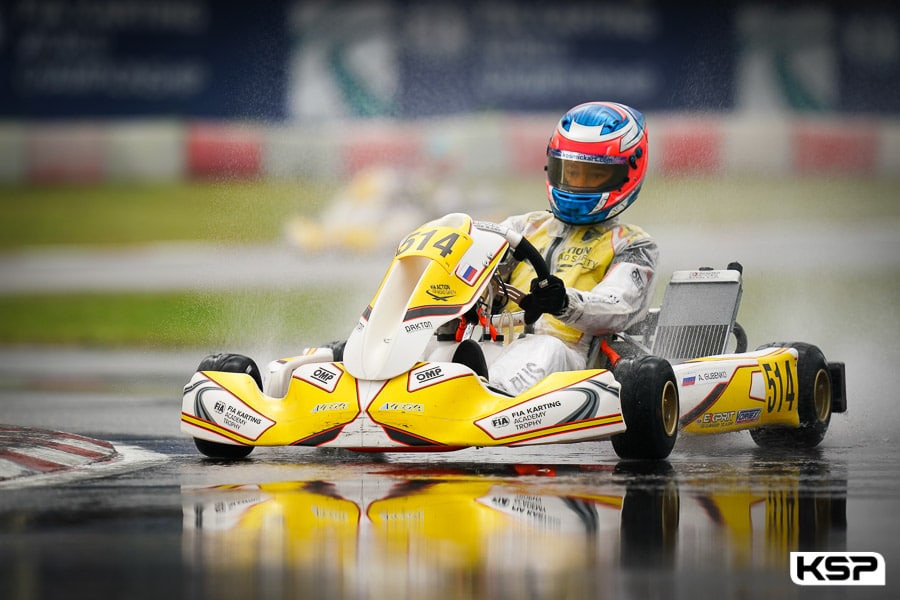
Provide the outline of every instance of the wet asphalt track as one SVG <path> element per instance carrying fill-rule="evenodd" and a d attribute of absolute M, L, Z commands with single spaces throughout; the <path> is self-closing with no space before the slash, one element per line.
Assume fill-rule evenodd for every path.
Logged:
<path fill-rule="evenodd" d="M 850 412 L 835 416 L 823 446 L 809 452 L 771 453 L 757 449 L 747 435 L 681 439 L 669 461 L 652 467 L 619 462 L 607 443 L 510 450 L 470 450 L 438 455 L 364 455 L 336 451 L 257 449 L 248 460 L 230 465 L 202 459 L 178 430 L 180 391 L 203 353 L 4 350 L 0 353 L 0 423 L 67 431 L 112 442 L 123 454 L 122 468 L 88 467 L 38 481 L 23 478 L 0 484 L 0 598 L 282 598 L 896 598 L 900 589 L 900 521 L 896 518 L 900 488 L 900 438 L 895 395 L 899 385 L 896 304 L 897 254 L 864 266 L 856 259 L 852 285 L 833 284 L 832 278 L 808 279 L 778 296 L 767 319 L 747 328 L 753 344 L 784 337 L 819 343 L 829 359 L 846 361 Z M 790 581 L 789 562 L 791 550 L 880 552 L 887 564 L 887 587 L 801 587 Z M 795 258 L 813 269 L 829 270 L 828 248 Z M 6 288 L 18 263 L 36 260 L 30 255 L 0 260 L 0 279 Z M 896 249 L 896 238 L 875 236 L 884 249 Z M 766 279 L 755 279 L 756 294 L 771 293 Z M 162 271 L 173 275 L 171 258 Z M 98 270 L 80 262 L 87 274 Z M 865 307 L 848 314 L 846 306 Z M 182 256 L 187 264 L 200 256 Z"/>
<path fill-rule="evenodd" d="M 193 367 L 192 354 L 43 352 L 1 352 L 0 421 L 24 426 L 63 430 L 111 441 L 127 458 L 140 449 L 140 460 L 129 468 L 87 467 L 33 484 L 27 476 L 0 486 L 0 598 L 425 598 L 895 598 L 900 538 L 897 434 L 883 429 L 869 439 L 853 413 L 835 416 L 830 434 L 818 450 L 776 454 L 757 449 L 747 435 L 681 439 L 669 461 L 651 466 L 618 461 L 610 445 L 602 442 L 531 449 L 465 450 L 447 454 L 365 454 L 307 449 L 256 449 L 248 460 L 230 464 L 203 459 L 178 431 L 179 391 Z M 876 551 L 886 558 L 889 585 L 885 588 L 799 587 L 789 579 L 789 553 L 794 550 Z"/>

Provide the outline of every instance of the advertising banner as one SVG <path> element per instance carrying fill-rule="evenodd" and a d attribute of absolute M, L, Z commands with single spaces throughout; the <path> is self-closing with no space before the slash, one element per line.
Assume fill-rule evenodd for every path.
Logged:
<path fill-rule="evenodd" d="M 159 117 L 293 121 L 354 117 L 418 117 L 499 112 L 558 112 L 584 100 L 613 99 L 650 111 L 690 112 L 795 113 L 837 112 L 887 114 L 900 113 L 900 7 L 891 3 L 785 5 L 749 1 L 740 3 L 504 0 L 311 2 L 302 0 L 11 0 L 0 5 L 0 118 Z"/>
<path fill-rule="evenodd" d="M 284 18 L 284 2 L 265 2 L 266 9 L 257 9 L 258 3 L 229 0 L 91 0 L 81 1 L 13 0 L 0 6 L 0 117 L 38 118 L 55 117 L 115 117 L 158 116 L 222 118 L 280 118 L 284 117 L 285 63 L 289 49 Z"/>

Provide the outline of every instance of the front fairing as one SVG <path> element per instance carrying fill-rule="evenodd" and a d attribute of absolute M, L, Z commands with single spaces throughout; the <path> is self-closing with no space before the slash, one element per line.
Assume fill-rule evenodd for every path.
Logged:
<path fill-rule="evenodd" d="M 303 365 L 294 372 L 288 393 L 283 399 L 266 396 L 246 373 L 198 372 L 185 389 L 182 413 L 182 430 L 194 437 L 225 443 L 267 446 L 297 445 L 379 450 L 450 450 L 463 447 L 544 444 L 604 438 L 625 430 L 619 397 L 619 385 L 609 371 L 579 371 L 554 373 L 520 396 L 511 397 L 493 392 L 466 367 L 452 362 L 419 362 L 410 370 L 386 381 L 360 380 L 351 375 L 342 362 Z"/>
<path fill-rule="evenodd" d="M 405 372 L 423 359 L 426 346 L 440 326 L 464 314 L 472 308 L 484 292 L 508 245 L 504 237 L 495 232 L 475 228 L 470 217 L 462 214 L 452 214 L 425 224 L 405 238 L 401 243 L 373 299 L 363 312 L 355 328 L 348 338 L 343 357 L 346 370 L 356 378 L 366 380 L 386 380 Z"/>

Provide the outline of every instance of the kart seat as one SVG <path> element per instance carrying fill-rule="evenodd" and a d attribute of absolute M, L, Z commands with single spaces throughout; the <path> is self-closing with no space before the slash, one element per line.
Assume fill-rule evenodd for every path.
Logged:
<path fill-rule="evenodd" d="M 480 345 L 472 339 L 465 339 L 459 343 L 455 351 L 451 360 L 456 363 L 461 364 L 471 369 L 477 375 L 489 380 L 488 369 L 484 353 Z"/>
<path fill-rule="evenodd" d="M 727 269 L 717 270 L 706 268 L 690 271 L 675 271 L 665 291 L 662 304 L 658 313 L 651 353 L 673 362 L 677 362 L 724 353 L 730 335 L 735 330 L 737 314 L 742 294 L 742 266 L 738 263 L 730 263 Z"/>

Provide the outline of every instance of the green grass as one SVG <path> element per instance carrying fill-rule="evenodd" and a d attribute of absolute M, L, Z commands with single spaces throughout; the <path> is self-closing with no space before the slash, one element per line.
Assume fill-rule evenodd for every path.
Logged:
<path fill-rule="evenodd" d="M 843 222 L 854 220 L 897 218 L 900 214 L 900 205 L 897 201 L 900 183 L 898 179 L 811 176 L 802 178 L 756 177 L 686 177 L 656 178 L 649 176 L 639 198 L 627 213 L 627 220 L 651 229 L 657 224 L 691 226 L 697 224 L 757 223 L 761 224 L 817 222 Z"/>
<path fill-rule="evenodd" d="M 300 181 L 208 182 L 157 184 L 131 184 L 0 187 L 0 251 L 28 246 L 79 244 L 120 245 L 164 241 L 258 242 L 276 240 L 282 235 L 285 220 L 293 215 L 316 215 L 335 194 L 336 183 Z M 897 180 L 881 179 L 807 177 L 802 179 L 733 177 L 688 177 L 666 178 L 650 176 L 639 199 L 627 213 L 628 220 L 651 228 L 659 223 L 672 224 L 755 222 L 764 224 L 780 221 L 871 219 L 893 218 L 900 215 Z M 480 179 L 479 183 L 495 191 L 499 215 L 545 208 L 546 198 L 540 174 L 533 177 Z"/>
<path fill-rule="evenodd" d="M 354 296 L 348 290 L 333 290 L 327 294 L 322 290 L 280 293 L 276 292 L 187 293 L 75 294 L 0 297 L 0 345 L 42 345 L 94 347 L 136 347 L 169 349 L 192 348 L 228 348 L 266 343 L 296 346 L 312 345 L 340 337 L 341 331 L 351 326 L 362 307 L 346 302 L 335 302 L 335 298 L 346 298 Z"/>
<path fill-rule="evenodd" d="M 118 184 L 99 186 L 0 187 L 0 252 L 35 246 L 77 244 L 118 246 L 163 241 L 263 242 L 279 240 L 285 218 L 297 214 L 316 214 L 334 194 L 336 185 L 321 182 L 283 181 L 279 182 L 216 182 L 172 184 Z M 271 292 L 87 294 L 0 296 L 0 344 L 43 344 L 115 347 L 136 346 L 168 348 L 233 346 L 266 342 L 294 344 L 334 339 L 334 328 L 351 324 L 361 306 L 334 305 L 335 296 L 309 290 L 304 294 Z M 759 224 L 862 220 L 896 222 L 900 212 L 897 180 L 813 177 L 796 179 L 712 177 L 649 178 L 639 200 L 627 213 L 628 220 L 653 230 L 657 225 L 695 227 L 701 224 Z M 526 178 L 483 181 L 499 191 L 500 215 L 546 207 L 542 179 L 539 175 Z M 350 281 L 345 292 L 356 293 Z"/>
<path fill-rule="evenodd" d="M 347 336 L 368 297 L 348 285 L 344 290 L 307 289 L 303 292 L 248 291 L 225 293 L 186 293 L 76 294 L 21 296 L 0 296 L 0 345 L 57 346 L 80 347 L 227 350 L 244 347 L 277 346 L 298 349 Z M 753 274 L 746 280 L 738 321 L 746 327 L 752 348 L 766 342 L 790 339 L 815 342 L 830 348 L 885 336 L 894 340 L 900 334 L 894 308 L 900 289 L 900 274 L 895 269 L 888 272 L 845 273 L 826 278 L 816 274 Z"/>
<path fill-rule="evenodd" d="M 113 184 L 101 186 L 38 186 L 0 187 L 0 251 L 24 246 L 80 244 L 118 245 L 165 241 L 221 241 L 252 242 L 276 239 L 281 234 L 285 216 L 305 212 L 316 212 L 333 192 L 333 187 L 322 183 L 300 182 L 221 182 L 174 184 Z"/>

